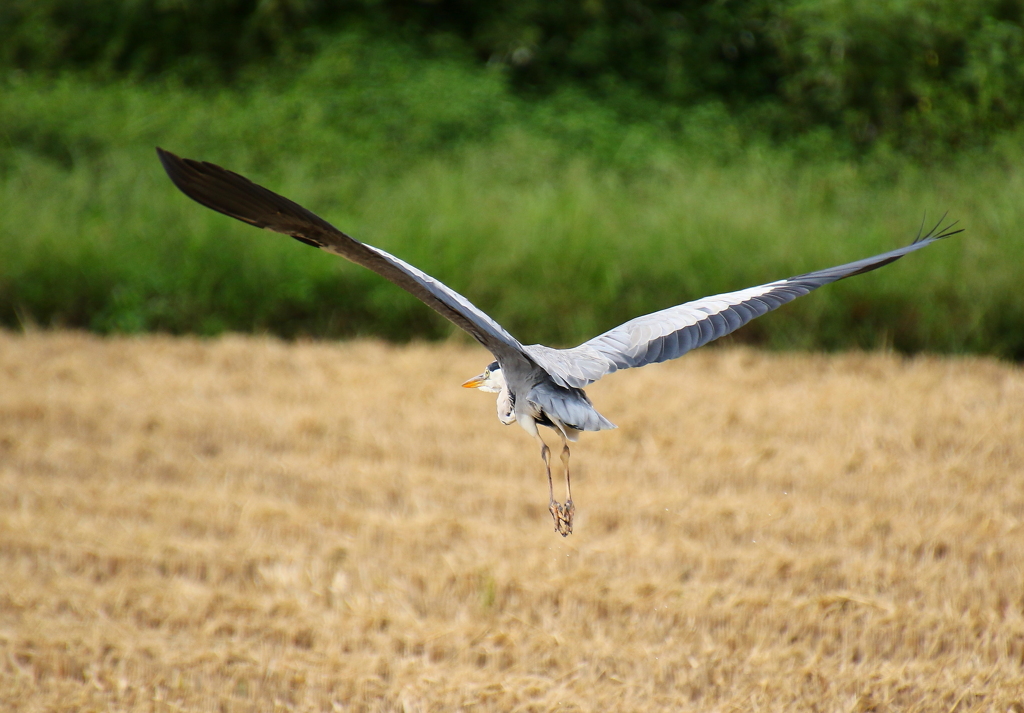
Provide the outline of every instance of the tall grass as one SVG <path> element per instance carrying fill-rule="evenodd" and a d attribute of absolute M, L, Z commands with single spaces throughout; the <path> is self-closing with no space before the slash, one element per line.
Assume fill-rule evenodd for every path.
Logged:
<path fill-rule="evenodd" d="M 460 290 L 526 342 L 574 343 L 638 314 L 887 250 L 912 239 L 924 212 L 932 221 L 947 210 L 968 232 L 870 275 L 831 286 L 756 322 L 736 337 L 774 346 L 833 348 L 886 346 L 902 350 L 977 351 L 1024 358 L 1024 269 L 1021 149 L 1010 139 L 983 155 L 961 157 L 953 166 L 904 165 L 898 157 L 879 156 L 854 164 L 831 154 L 812 136 L 783 149 L 737 140 L 739 129 L 712 107 L 696 113 L 686 135 L 672 136 L 652 125 L 624 125 L 580 97 L 565 95 L 529 106 L 505 91 L 499 76 L 442 62 L 422 65 L 383 50 L 368 58 L 359 47 L 342 43 L 295 77 L 253 78 L 238 88 L 200 91 L 167 84 L 89 83 L 73 76 L 57 81 L 16 75 L 5 80 L 0 121 L 0 322 L 6 325 L 59 325 L 105 332 L 165 331 L 211 334 L 229 330 L 334 336 L 372 333 L 395 339 L 444 337 L 452 328 L 398 288 L 344 261 L 212 213 L 181 196 L 162 173 L 153 145 L 227 166 L 305 205 L 355 236 L 395 253 Z"/>

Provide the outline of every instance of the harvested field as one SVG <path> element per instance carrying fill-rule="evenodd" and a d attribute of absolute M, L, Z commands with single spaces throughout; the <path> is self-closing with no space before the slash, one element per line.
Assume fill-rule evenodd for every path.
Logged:
<path fill-rule="evenodd" d="M 73 333 L 0 334 L 0 708 L 6 711 L 74 710 L 157 711 L 330 710 L 373 711 L 871 711 L 1024 711 L 1024 372 L 988 359 L 904 358 L 893 355 L 778 355 L 740 349 L 702 350 L 673 363 L 615 375 L 589 389 L 596 405 L 620 430 L 584 436 L 574 450 L 577 532 L 565 541 L 552 532 L 541 462 L 529 437 L 495 419 L 493 397 L 458 388 L 490 360 L 482 350 L 457 344 L 395 347 L 375 342 L 289 344 L 269 339 L 97 338 Z"/>

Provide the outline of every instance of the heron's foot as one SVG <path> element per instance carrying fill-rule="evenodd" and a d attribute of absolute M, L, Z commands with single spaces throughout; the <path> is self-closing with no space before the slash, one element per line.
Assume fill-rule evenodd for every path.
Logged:
<path fill-rule="evenodd" d="M 565 537 L 572 533 L 573 521 L 575 510 L 574 505 L 570 499 L 563 505 L 551 499 L 549 506 L 549 512 L 551 513 L 554 523 L 555 531 Z"/>
<path fill-rule="evenodd" d="M 549 502 L 549 511 L 553 519 L 556 533 L 560 531 L 561 515 L 562 506 L 557 502 L 552 499 Z"/>
<path fill-rule="evenodd" d="M 575 506 L 570 498 L 562 507 L 562 518 L 564 526 L 564 530 L 560 530 L 560 534 L 564 537 L 572 533 L 574 516 L 575 512 Z"/>

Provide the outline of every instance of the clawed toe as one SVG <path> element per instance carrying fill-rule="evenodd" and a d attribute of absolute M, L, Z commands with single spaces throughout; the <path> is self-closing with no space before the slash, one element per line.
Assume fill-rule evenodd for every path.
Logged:
<path fill-rule="evenodd" d="M 549 503 L 549 511 L 553 519 L 555 526 L 555 530 L 559 531 L 559 524 L 561 520 L 561 505 L 552 499 Z"/>
<path fill-rule="evenodd" d="M 567 501 L 564 505 L 552 500 L 549 504 L 549 511 L 553 517 L 555 531 L 564 537 L 572 533 L 573 521 L 575 510 L 574 505 L 571 500 Z"/>

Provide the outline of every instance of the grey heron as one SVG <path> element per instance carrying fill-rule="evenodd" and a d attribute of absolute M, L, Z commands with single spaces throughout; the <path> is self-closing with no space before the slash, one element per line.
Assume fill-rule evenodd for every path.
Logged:
<path fill-rule="evenodd" d="M 549 509 L 556 531 L 564 537 L 572 532 L 575 509 L 571 494 L 569 470 L 569 442 L 577 442 L 580 432 L 611 429 L 616 427 L 595 409 L 583 388 L 610 373 L 678 358 L 687 352 L 730 333 L 750 321 L 825 284 L 879 268 L 938 240 L 963 231 L 939 221 L 934 228 L 904 247 L 861 260 L 733 292 L 703 298 L 630 320 L 574 348 L 558 349 L 540 345 L 524 345 L 463 296 L 413 266 L 380 249 L 355 240 L 305 208 L 233 172 L 207 162 L 185 159 L 159 148 L 157 153 L 170 179 L 185 195 L 213 210 L 255 226 L 288 235 L 305 244 L 328 251 L 373 271 L 404 289 L 475 338 L 495 359 L 479 374 L 462 385 L 497 394 L 497 416 L 505 426 L 516 422 L 539 443 L 549 485 Z M 550 427 L 560 437 L 566 497 L 564 504 L 554 500 L 549 449 L 537 426 Z"/>

